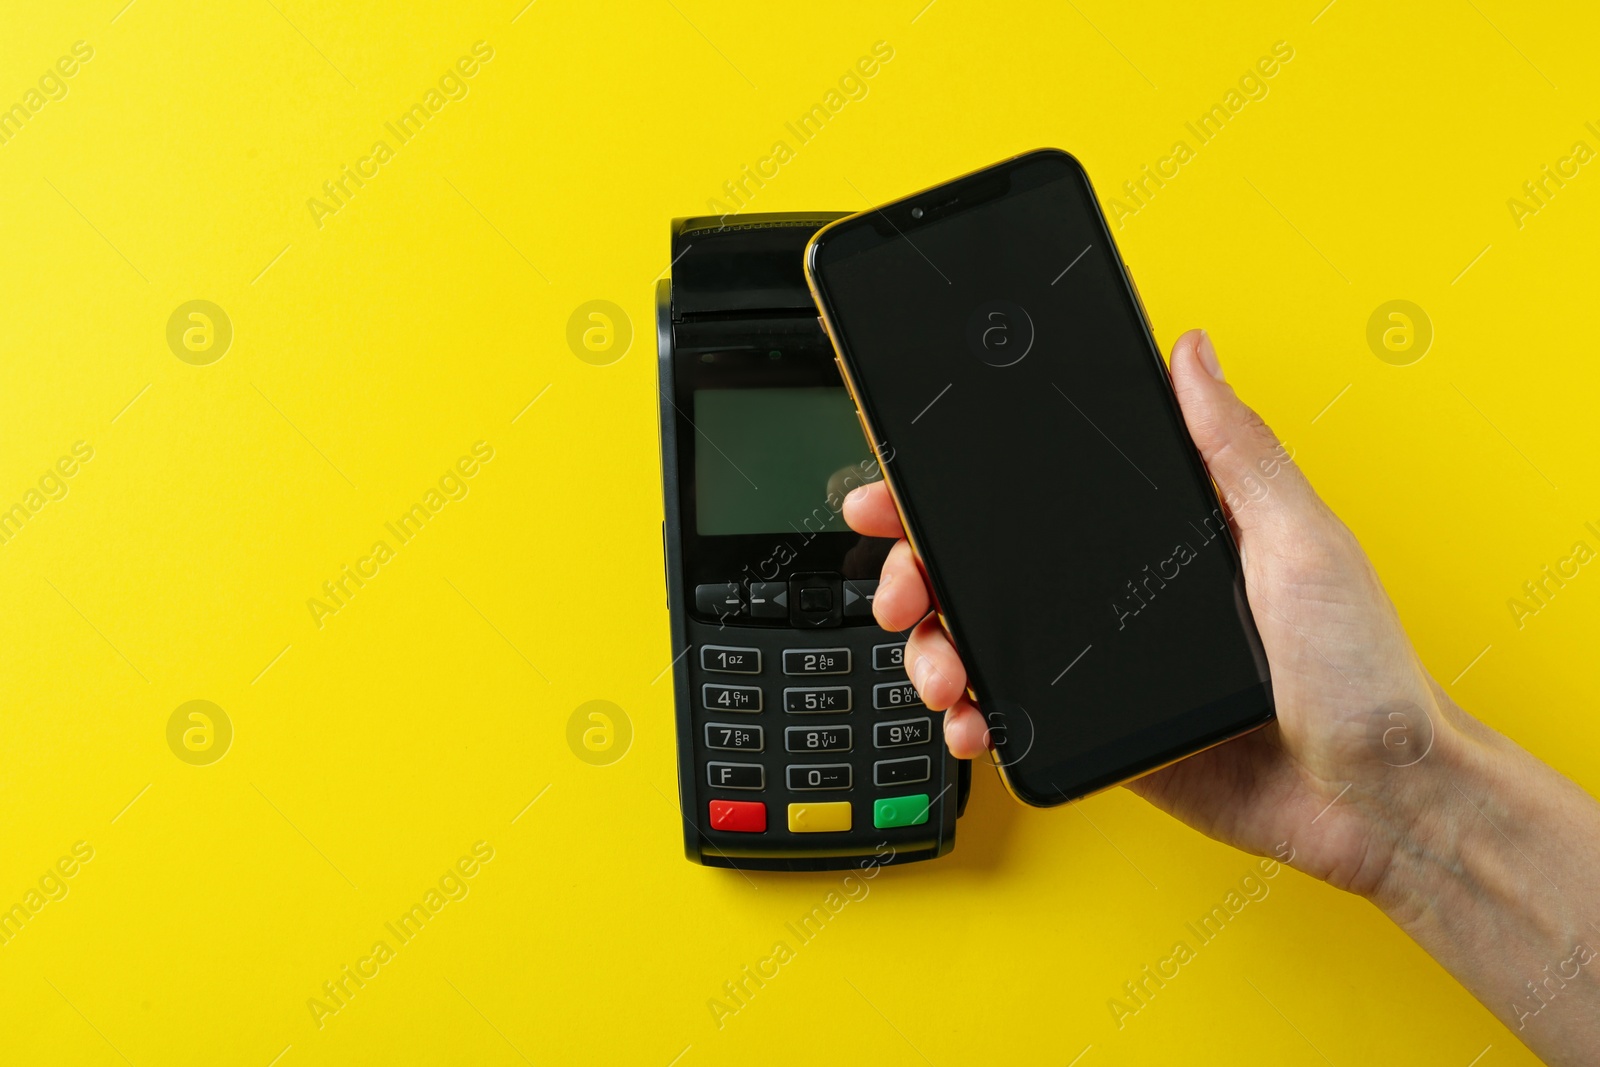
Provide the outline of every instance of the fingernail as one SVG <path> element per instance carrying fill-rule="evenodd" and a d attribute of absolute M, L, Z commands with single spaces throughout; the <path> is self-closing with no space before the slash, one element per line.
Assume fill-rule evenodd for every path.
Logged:
<path fill-rule="evenodd" d="M 1198 355 L 1202 364 L 1211 376 L 1219 382 L 1226 380 L 1214 347 L 1207 331 L 1202 330 L 1196 349 Z"/>
<path fill-rule="evenodd" d="M 864 486 L 860 486 L 850 491 L 846 496 L 844 502 L 848 505 L 852 499 L 860 497 L 864 492 Z"/>
<path fill-rule="evenodd" d="M 918 657 L 914 665 L 912 673 L 912 681 L 920 693 L 927 676 L 932 666 L 927 657 L 923 655 Z"/>

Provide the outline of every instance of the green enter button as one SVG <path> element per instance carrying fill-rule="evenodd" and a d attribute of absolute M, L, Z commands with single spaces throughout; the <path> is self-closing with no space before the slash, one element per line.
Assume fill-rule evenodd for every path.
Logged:
<path fill-rule="evenodd" d="M 874 805 L 874 827 L 879 829 L 918 825 L 927 822 L 930 803 L 928 794 L 923 793 L 912 795 L 877 799 Z"/>

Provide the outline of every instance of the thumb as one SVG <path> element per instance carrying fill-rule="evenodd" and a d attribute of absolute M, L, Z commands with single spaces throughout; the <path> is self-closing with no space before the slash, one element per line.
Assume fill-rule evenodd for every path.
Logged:
<path fill-rule="evenodd" d="M 1229 516 L 1241 533 L 1271 521 L 1291 518 L 1316 504 L 1315 494 L 1292 458 L 1292 450 L 1284 446 L 1256 412 L 1241 401 L 1225 379 L 1210 337 L 1204 330 L 1190 330 L 1174 343 L 1171 361 L 1171 377 L 1188 429 L 1219 491 Z"/>

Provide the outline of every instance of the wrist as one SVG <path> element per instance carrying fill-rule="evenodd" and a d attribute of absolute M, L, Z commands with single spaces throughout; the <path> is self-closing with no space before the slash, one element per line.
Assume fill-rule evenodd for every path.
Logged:
<path fill-rule="evenodd" d="M 1465 775 L 1477 775 L 1484 758 L 1470 722 L 1461 712 L 1444 713 L 1433 699 L 1390 701 L 1349 724 L 1346 743 L 1335 747 L 1331 759 L 1308 763 L 1301 773 L 1312 781 L 1309 825 L 1301 815 L 1295 818 L 1300 832 L 1276 846 L 1276 858 L 1340 889 L 1368 899 L 1399 921 L 1408 900 L 1426 890 L 1435 872 L 1455 865 L 1456 834 L 1466 805 L 1453 784 Z"/>
<path fill-rule="evenodd" d="M 1391 769 L 1376 833 L 1384 845 L 1382 872 L 1363 894 L 1414 937 L 1456 923 L 1465 909 L 1488 898 L 1514 902 L 1524 897 L 1535 882 L 1540 889 L 1550 888 L 1549 875 L 1561 861 L 1546 852 L 1548 829 L 1595 817 L 1594 802 L 1540 761 L 1446 700 L 1440 710 L 1433 749 L 1415 766 Z"/>
<path fill-rule="evenodd" d="M 1364 894 L 1458 979 L 1517 1035 L 1552 1063 L 1599 1063 L 1600 981 L 1590 964 L 1600 943 L 1590 908 L 1600 896 L 1600 806 L 1580 788 L 1507 739 L 1450 706 L 1446 709 L 1442 745 L 1411 769 L 1421 772 L 1392 789 L 1394 801 L 1378 824 L 1389 848 L 1381 872 Z"/>
<path fill-rule="evenodd" d="M 1463 867 L 1475 836 L 1472 796 L 1483 796 L 1503 775 L 1495 767 L 1503 758 L 1494 739 L 1464 726 L 1458 709 L 1438 710 L 1433 720 L 1432 742 L 1425 757 L 1407 766 L 1386 766 L 1372 793 L 1373 837 L 1379 856 L 1376 875 L 1361 893 L 1405 929 L 1423 920 L 1443 904 Z"/>

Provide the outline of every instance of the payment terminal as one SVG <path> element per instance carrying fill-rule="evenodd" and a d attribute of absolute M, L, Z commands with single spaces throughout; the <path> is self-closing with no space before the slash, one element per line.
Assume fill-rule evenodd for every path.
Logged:
<path fill-rule="evenodd" d="M 657 287 L 660 429 L 665 505 L 664 535 L 675 691 L 679 788 L 686 854 L 701 865 L 759 870 L 828 870 L 935 858 L 949 851 L 970 783 L 970 763 L 951 758 L 942 738 L 942 717 L 921 704 L 903 665 L 904 636 L 881 631 L 871 615 L 879 572 L 892 541 L 852 533 L 839 511 L 850 489 L 881 477 L 804 280 L 805 242 L 836 213 L 785 213 L 680 219 L 673 221 L 670 276 Z"/>

